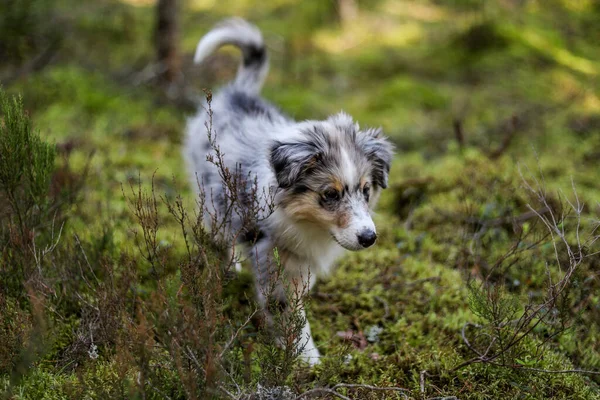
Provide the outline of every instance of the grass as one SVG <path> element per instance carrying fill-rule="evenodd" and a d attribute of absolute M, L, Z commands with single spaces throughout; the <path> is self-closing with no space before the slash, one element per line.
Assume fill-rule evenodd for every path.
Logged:
<path fill-rule="evenodd" d="M 322 118 L 343 108 L 364 125 L 382 126 L 399 150 L 376 217 L 380 240 L 372 250 L 347 255 L 331 277 L 318 280 L 307 312 L 317 346 L 326 358 L 313 371 L 297 365 L 283 383 L 296 393 L 342 382 L 406 388 L 408 397 L 418 399 L 452 395 L 462 399 L 600 399 L 599 375 L 543 373 L 479 363 L 453 370 L 474 355 L 460 335 L 465 323 L 490 324 L 473 311 L 477 309 L 468 282 L 482 282 L 492 264 L 507 252 L 518 238 L 510 224 L 481 229 L 486 222 L 523 215 L 534 202 L 521 177 L 541 179 L 558 208 L 558 190 L 572 201 L 572 182 L 583 204 L 582 229 L 587 235 L 599 225 L 600 212 L 597 162 L 600 132 L 600 49 L 595 41 L 599 11 L 594 2 L 549 1 L 544 7 L 536 2 L 425 1 L 378 1 L 362 7 L 358 19 L 342 26 L 336 22 L 332 6 L 286 0 L 260 4 L 249 1 L 189 1 L 182 16 L 185 76 L 198 93 L 203 86 L 215 87 L 234 76 L 237 54 L 227 50 L 211 59 L 215 66 L 190 67 L 191 54 L 199 37 L 221 18 L 234 13 L 251 19 L 263 28 L 272 56 L 272 70 L 262 93 L 296 119 Z M 184 279 L 176 265 L 185 251 L 179 228 L 162 203 L 158 209 L 160 247 L 171 251 L 164 276 L 157 282 L 139 252 L 135 232 L 138 223 L 127 201 L 138 182 L 148 190 L 153 179 L 156 194 L 172 200 L 180 192 L 190 210 L 194 205 L 179 148 L 188 111 L 171 104 L 151 85 L 133 83 L 139 72 L 151 61 L 152 5 L 104 0 L 88 6 L 64 0 L 54 8 L 66 27 L 56 59 L 44 68 L 9 82 L 7 91 L 21 94 L 35 126 L 45 141 L 73 149 L 57 157 L 57 169 L 67 165 L 73 174 L 88 172 L 78 200 L 63 211 L 68 218 L 61 241 L 71 243 L 76 233 L 86 253 L 75 244 L 63 250 L 65 259 L 85 266 L 82 253 L 113 268 L 93 270 L 99 277 L 98 293 L 110 293 L 108 276 L 118 280 L 135 275 L 126 299 L 143 298 L 147 313 L 114 314 L 134 322 L 126 333 L 152 347 L 162 340 L 143 336 L 144 329 L 166 322 L 153 313 L 161 300 L 173 306 Z M 43 310 L 69 310 L 69 315 L 45 317 L 45 330 L 35 330 L 35 296 L 29 295 L 29 305 L 1 301 L 3 313 L 23 330 L 26 343 L 41 335 L 44 346 L 36 350 L 32 344 L 22 351 L 36 354 L 20 373 L 0 368 L 0 386 L 10 399 L 125 398 L 191 398 L 166 348 L 155 353 L 142 346 L 132 349 L 122 338 L 98 340 L 98 358 L 76 345 L 85 327 L 85 299 L 44 302 Z M 574 278 L 574 287 L 565 301 L 570 329 L 546 342 L 552 330 L 541 326 L 517 346 L 510 364 L 549 370 L 581 369 L 600 371 L 600 301 L 597 258 L 590 258 Z M 521 312 L 527 299 L 544 295 L 547 273 L 560 277 L 551 242 L 545 241 L 493 275 L 494 284 Z M 255 320 L 243 329 L 231 357 L 241 366 L 244 384 L 254 388 L 261 382 L 258 358 L 260 323 Z M 253 284 L 247 270 L 224 285 L 224 315 L 238 327 L 252 310 Z M 403 398 L 398 393 L 343 389 L 352 398 Z M 154 388 L 139 389 L 140 365 L 151 365 Z M 498 158 L 490 157 L 512 130 L 513 138 Z M 532 217 L 521 226 L 542 233 L 541 222 Z M 461 144 L 455 137 L 457 120 L 465 137 Z M 141 315 L 154 315 L 156 320 L 142 320 Z M 90 11 L 107 18 L 89 18 Z M 564 223 L 574 233 L 571 218 Z"/>

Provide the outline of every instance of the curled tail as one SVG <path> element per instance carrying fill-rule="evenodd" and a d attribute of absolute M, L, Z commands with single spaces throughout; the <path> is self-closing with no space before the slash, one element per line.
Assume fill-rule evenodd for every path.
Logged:
<path fill-rule="evenodd" d="M 268 57 L 262 35 L 257 27 L 240 18 L 230 18 L 218 24 L 201 39 L 197 46 L 194 58 L 194 62 L 197 64 L 203 61 L 212 53 L 222 46 L 229 44 L 237 46 L 241 49 L 243 56 L 243 61 L 238 70 L 234 85 L 238 88 L 252 94 L 258 94 L 263 84 L 267 74 L 269 66 Z"/>

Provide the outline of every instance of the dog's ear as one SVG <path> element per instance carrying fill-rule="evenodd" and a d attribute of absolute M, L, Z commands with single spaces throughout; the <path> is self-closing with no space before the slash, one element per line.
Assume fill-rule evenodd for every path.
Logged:
<path fill-rule="evenodd" d="M 289 188 L 297 182 L 301 174 L 305 173 L 317 164 L 319 157 L 317 147 L 313 144 L 306 142 L 290 142 L 286 143 L 280 142 L 275 142 L 271 148 L 270 155 L 270 163 L 275 173 L 278 184 L 281 188 Z"/>
<path fill-rule="evenodd" d="M 388 184 L 388 177 L 393 154 L 394 147 L 388 139 L 383 134 L 381 128 L 375 129 L 368 129 L 357 134 L 357 143 L 372 164 L 373 166 L 372 176 L 374 184 L 382 188 L 387 188 Z"/>

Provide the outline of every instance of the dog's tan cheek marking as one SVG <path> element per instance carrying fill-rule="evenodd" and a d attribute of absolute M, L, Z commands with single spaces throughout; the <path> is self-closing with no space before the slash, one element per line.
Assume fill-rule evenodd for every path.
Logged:
<path fill-rule="evenodd" d="M 335 224 L 335 216 L 327 212 L 319 205 L 318 198 L 316 193 L 306 193 L 300 195 L 294 196 L 284 203 L 281 204 L 287 214 L 298 220 L 310 221 L 319 225 L 330 226 Z"/>

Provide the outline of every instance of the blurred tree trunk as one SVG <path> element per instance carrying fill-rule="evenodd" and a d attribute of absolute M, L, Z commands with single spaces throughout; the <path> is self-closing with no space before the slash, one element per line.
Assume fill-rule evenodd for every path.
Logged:
<path fill-rule="evenodd" d="M 169 84 L 174 82 L 180 74 L 181 63 L 178 49 L 179 29 L 178 6 L 178 0 L 158 0 L 156 13 L 155 40 L 156 44 L 158 68 L 158 77 L 160 82 Z"/>

